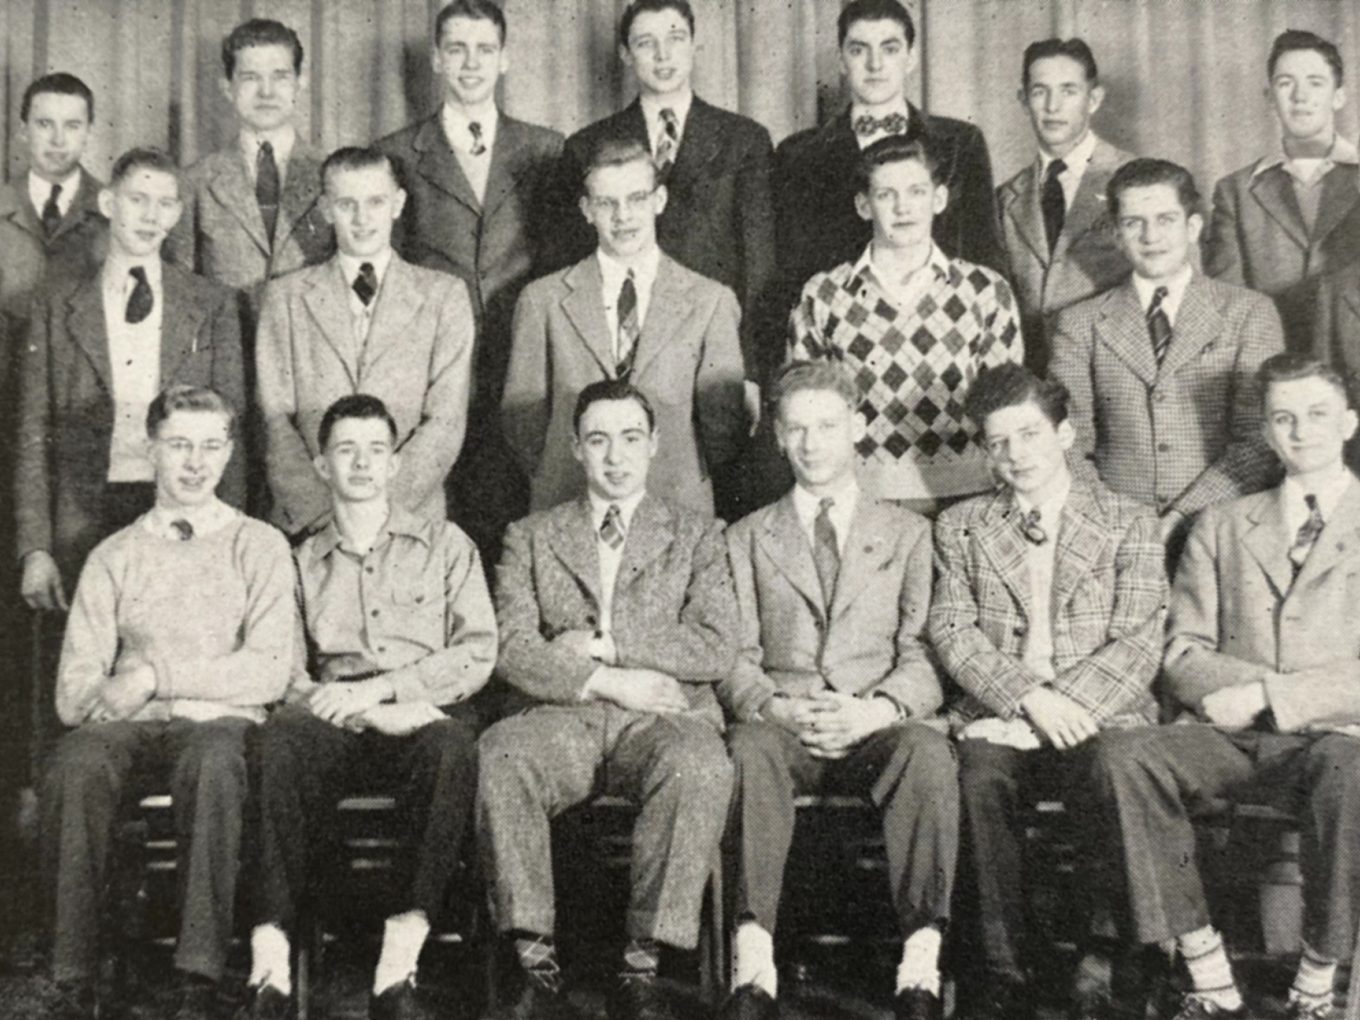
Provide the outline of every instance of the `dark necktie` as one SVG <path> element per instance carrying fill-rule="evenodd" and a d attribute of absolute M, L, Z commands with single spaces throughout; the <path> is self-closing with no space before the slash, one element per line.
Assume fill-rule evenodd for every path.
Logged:
<path fill-rule="evenodd" d="M 622 524 L 621 509 L 617 503 L 611 503 L 608 507 L 600 527 L 600 538 L 612 549 L 618 550 L 624 543 L 625 536 Z"/>
<path fill-rule="evenodd" d="M 1165 286 L 1156 288 L 1147 312 L 1147 325 L 1152 344 L 1154 355 L 1159 366 L 1165 357 L 1172 338 L 1173 332 L 1169 318 L 1163 306 L 1163 302 L 1168 295 L 1168 290 Z"/>
<path fill-rule="evenodd" d="M 630 375 L 633 365 L 635 352 L 640 330 L 638 311 L 638 299 L 633 273 L 630 269 L 620 289 L 617 307 L 618 329 L 616 377 L 626 379 Z"/>
<path fill-rule="evenodd" d="M 1035 507 L 1029 510 L 1023 517 L 1021 521 L 1021 528 L 1026 540 L 1035 545 L 1042 545 L 1047 542 L 1049 537 L 1041 522 L 1041 514 L 1039 508 Z"/>
<path fill-rule="evenodd" d="M 828 497 L 820 500 L 818 513 L 814 521 L 813 535 L 814 539 L 813 550 L 814 563 L 824 598 L 825 605 L 830 608 L 835 593 L 840 563 L 839 546 L 835 527 L 829 515 L 835 499 Z"/>
<path fill-rule="evenodd" d="M 62 216 L 58 203 L 59 197 L 62 191 L 62 185 L 54 183 L 40 214 L 41 223 L 46 234 L 50 237 L 56 230 L 60 223 Z"/>
<path fill-rule="evenodd" d="M 1064 223 L 1066 207 L 1065 195 L 1059 177 L 1066 168 L 1064 161 L 1056 158 L 1048 165 L 1041 195 L 1041 206 L 1050 255 L 1054 251 Z"/>
<path fill-rule="evenodd" d="M 125 321 L 129 323 L 140 323 L 150 315 L 154 305 L 154 296 L 147 277 L 146 270 L 141 266 L 134 266 L 129 271 L 134 281 L 133 286 L 129 294 L 125 311 Z"/>
<path fill-rule="evenodd" d="M 192 525 L 187 519 L 176 519 L 171 522 L 170 527 L 174 530 L 181 541 L 188 541 L 194 537 L 194 530 Z"/>
<path fill-rule="evenodd" d="M 1325 525 L 1316 496 L 1310 493 L 1304 496 L 1310 515 L 1299 528 L 1289 554 L 1295 576 L 1298 574 L 1321 533 Z"/>
<path fill-rule="evenodd" d="M 369 262 L 363 262 L 360 267 L 359 271 L 352 284 L 352 289 L 365 307 L 369 306 L 375 297 L 378 287 L 376 275 L 373 264 Z"/>
<path fill-rule="evenodd" d="M 472 145 L 470 149 L 470 154 L 474 156 L 480 156 L 486 154 L 487 148 L 483 140 L 483 130 L 480 122 L 472 121 L 468 126 L 470 134 L 472 138 Z"/>
<path fill-rule="evenodd" d="M 657 145 L 656 158 L 659 178 L 664 181 L 673 167 L 678 149 L 679 139 L 679 122 L 677 114 L 669 107 L 660 109 L 662 133 Z"/>
<path fill-rule="evenodd" d="M 862 115 L 855 119 L 853 126 L 855 133 L 862 136 L 870 136 L 880 132 L 891 134 L 901 134 L 906 132 L 908 128 L 908 119 L 903 113 L 892 113 L 880 118 L 876 118 L 868 114 Z"/>
<path fill-rule="evenodd" d="M 264 224 L 266 233 L 272 244 L 278 213 L 280 189 L 279 173 L 271 142 L 263 141 L 257 150 L 255 192 L 256 198 Z"/>

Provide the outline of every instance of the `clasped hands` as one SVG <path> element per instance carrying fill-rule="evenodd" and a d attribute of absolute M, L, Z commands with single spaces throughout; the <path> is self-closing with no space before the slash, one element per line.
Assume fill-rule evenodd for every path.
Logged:
<path fill-rule="evenodd" d="M 408 735 L 427 724 L 444 718 L 444 714 L 436 706 L 424 701 L 388 702 L 394 693 L 391 681 L 385 676 L 376 676 L 365 680 L 328 682 L 317 686 L 308 696 L 305 703 L 314 715 L 334 725 L 355 731 L 370 729 L 391 736 Z"/>
<path fill-rule="evenodd" d="M 761 711 L 766 718 L 796 735 L 811 756 L 823 759 L 838 759 L 846 757 L 855 747 L 876 732 L 895 723 L 898 717 L 896 704 L 884 697 L 863 698 L 833 690 L 826 690 L 803 696 L 778 696 L 771 699 Z"/>

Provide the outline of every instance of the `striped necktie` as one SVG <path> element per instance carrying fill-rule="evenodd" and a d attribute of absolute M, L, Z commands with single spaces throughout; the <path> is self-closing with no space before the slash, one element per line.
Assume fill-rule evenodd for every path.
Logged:
<path fill-rule="evenodd" d="M 1169 293 L 1167 287 L 1161 286 L 1156 288 L 1147 312 L 1147 325 L 1152 344 L 1154 355 L 1159 366 L 1163 361 L 1174 333 L 1163 303 Z"/>

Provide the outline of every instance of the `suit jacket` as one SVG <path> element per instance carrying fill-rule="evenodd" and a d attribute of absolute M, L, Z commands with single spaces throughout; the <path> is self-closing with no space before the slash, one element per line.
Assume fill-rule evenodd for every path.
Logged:
<path fill-rule="evenodd" d="M 738 336 L 739 307 L 731 291 L 662 255 L 636 351 L 631 379 L 651 400 L 661 440 L 650 474 L 650 491 L 700 512 L 713 514 L 710 470 L 733 459 L 746 432 L 742 398 L 743 371 Z M 571 451 L 574 403 L 588 383 L 616 376 L 616 361 L 604 311 L 599 260 L 593 255 L 575 265 L 534 282 L 525 288 L 516 311 L 511 357 L 502 407 L 502 423 L 508 444 L 531 478 L 531 508 L 544 509 L 585 492 L 584 476 Z"/>
<path fill-rule="evenodd" d="M 549 209 L 551 177 L 561 153 L 561 133 L 500 114 L 492 151 L 484 206 L 479 203 L 443 130 L 439 112 L 384 138 L 375 144 L 397 162 L 408 199 L 395 235 L 395 246 L 409 262 L 459 276 L 467 286 L 479 324 L 474 383 L 474 405 L 493 416 L 501 395 L 508 358 L 513 310 L 521 289 L 530 279 L 547 271 L 545 249 L 551 232 L 543 229 Z"/>
<path fill-rule="evenodd" d="M 167 242 L 166 255 L 182 267 L 246 292 L 252 313 L 257 312 L 264 282 L 307 265 L 318 264 L 335 252 L 334 233 L 319 208 L 321 156 L 298 140 L 288 160 L 273 238 L 267 236 L 250 173 L 238 143 L 205 156 L 186 171 L 187 190 L 184 214 Z"/>
<path fill-rule="evenodd" d="M 731 672 L 737 644 L 737 608 L 719 523 L 648 493 L 637 506 L 627 535 L 613 593 L 610 629 L 620 667 L 654 669 L 684 683 L 692 710 L 722 724 L 713 686 Z M 512 707 L 542 703 L 575 704 L 599 662 L 573 654 L 552 643 L 562 633 L 574 630 L 596 631 L 601 625 L 600 576 L 597 542 L 588 500 L 582 497 L 512 523 L 505 536 L 504 553 L 496 571 L 496 604 L 500 643 L 499 673 L 513 690 Z"/>
<path fill-rule="evenodd" d="M 686 267 L 733 290 L 743 311 L 741 338 L 747 378 L 758 379 L 762 371 L 778 365 L 782 354 L 781 318 L 771 324 L 768 305 L 775 273 L 775 236 L 769 177 L 773 148 L 768 130 L 754 121 L 694 97 L 674 163 L 665 182 L 669 200 L 657 223 L 658 242 L 666 253 Z M 563 185 L 569 189 L 564 217 L 570 227 L 568 252 L 559 264 L 578 261 L 595 250 L 596 236 L 576 207 L 582 175 L 594 146 L 604 137 L 634 138 L 650 149 L 645 117 L 638 99 L 623 110 L 583 129 L 568 139 L 564 152 Z"/>
<path fill-rule="evenodd" d="M 1050 614 L 1056 678 L 1050 685 L 1088 710 L 1102 727 L 1134 725 L 1156 721 L 1156 706 L 1150 690 L 1160 664 L 1165 613 L 1166 581 L 1159 522 L 1149 509 L 1096 483 L 1074 479 L 1057 534 Z M 1031 613 L 1027 547 L 1013 495 L 1008 489 L 972 498 L 945 510 L 935 523 L 936 579 L 928 626 L 930 638 L 946 671 L 965 693 L 951 712 L 961 723 L 988 716 L 1016 718 L 1024 695 L 1045 682 L 1025 668 L 1023 658 Z"/>
<path fill-rule="evenodd" d="M 1168 690 L 1180 704 L 1193 711 L 1207 694 L 1228 686 L 1263 680 L 1276 726 L 1282 732 L 1360 723 L 1360 632 L 1355 625 L 1355 607 L 1360 604 L 1360 482 L 1352 480 L 1295 579 L 1288 553 L 1295 536 L 1286 526 L 1278 488 L 1208 508 L 1192 528 L 1172 590 L 1164 667 Z"/>
<path fill-rule="evenodd" d="M 736 586 L 741 624 L 740 649 L 733 672 L 718 687 L 719 698 L 732 717 L 749 722 L 776 692 L 802 697 L 829 688 L 858 696 L 887 695 L 913 718 L 930 717 L 944 700 L 938 675 L 923 638 L 931 586 L 931 525 L 924 518 L 894 504 L 861 494 L 847 535 L 831 607 L 826 606 L 813 559 L 812 548 L 800 524 L 791 493 L 735 523 L 726 533 L 728 556 Z"/>
<path fill-rule="evenodd" d="M 1211 276 L 1272 295 L 1279 307 L 1290 349 L 1307 349 L 1311 336 L 1312 294 L 1308 279 L 1352 264 L 1360 258 L 1360 166 L 1336 165 L 1324 178 L 1317 217 L 1311 233 L 1304 222 L 1289 174 L 1279 166 L 1253 176 L 1254 163 L 1223 178 L 1215 188 L 1213 213 L 1206 243 L 1205 270 Z"/>
<path fill-rule="evenodd" d="M 786 318 L 805 282 L 815 273 L 858 258 L 872 236 L 872 225 L 858 216 L 854 201 L 860 150 L 847 109 L 826 124 L 790 135 L 776 149 L 772 178 L 779 259 L 781 314 Z M 949 191 L 948 206 L 934 221 L 933 236 L 945 254 L 986 266 L 1008 277 L 1007 257 L 1001 238 L 989 153 L 983 135 L 975 125 L 949 118 L 927 115 L 911 105 L 909 133 L 925 132 L 936 145 Z"/>
<path fill-rule="evenodd" d="M 1112 287 L 1130 273 L 1131 267 L 1119 244 L 1112 221 L 1106 209 L 1106 187 L 1115 170 L 1135 157 L 1098 138 L 1053 250 L 1050 255 L 1041 204 L 1042 183 L 1036 159 L 997 189 L 1001 223 L 1015 290 L 1020 303 L 1022 330 L 1025 340 L 1025 361 L 1036 373 L 1043 374 L 1048 363 L 1049 339 L 1057 313 L 1068 306 Z"/>
<path fill-rule="evenodd" d="M 54 555 L 68 589 L 74 583 L 85 557 L 105 535 L 101 530 L 102 498 L 107 478 L 114 414 L 108 335 L 104 314 L 101 271 L 78 278 L 52 280 L 41 304 L 36 305 L 20 367 L 20 416 L 15 485 L 18 556 L 41 549 Z M 160 385 L 189 384 L 213 387 L 239 409 L 246 407 L 240 335 L 239 296 L 230 289 L 166 264 L 163 269 Z M 244 452 L 238 447 L 217 490 L 221 498 L 240 507 L 244 499 Z"/>
<path fill-rule="evenodd" d="M 272 521 L 291 535 L 320 525 L 332 506 L 329 490 L 310 463 L 318 451 L 318 428 L 327 407 L 341 396 L 364 392 L 381 398 L 397 422 L 402 465 L 390 488 L 395 501 L 421 516 L 445 517 L 443 483 L 461 448 L 466 422 L 474 318 L 465 285 L 453 276 L 411 265 L 394 253 L 379 291 L 366 340 L 361 349 L 354 336 L 348 286 L 336 257 L 273 282 L 266 288 L 257 337 L 259 403 L 265 426 L 267 474 L 273 499 Z"/>
<path fill-rule="evenodd" d="M 1313 325 L 1312 350 L 1315 355 L 1335 368 L 1346 382 L 1352 406 L 1360 406 L 1360 266 L 1353 266 L 1348 269 L 1325 275 L 1319 279 L 1316 291 Z M 1347 446 L 1347 461 L 1353 471 L 1360 467 L 1360 438 L 1353 437 Z"/>
<path fill-rule="evenodd" d="M 1132 279 L 1059 313 L 1049 374 L 1066 385 L 1071 393 L 1070 416 L 1078 436 L 1076 455 L 1110 487 L 1165 512 L 1171 508 L 1189 516 L 1209 504 L 1266 487 L 1276 474 L 1276 463 L 1261 434 L 1261 410 L 1254 377 L 1260 363 L 1283 348 L 1278 313 L 1266 297 L 1195 274 L 1178 309 L 1171 345 L 1160 367 L 1155 359 L 1143 312 Z"/>

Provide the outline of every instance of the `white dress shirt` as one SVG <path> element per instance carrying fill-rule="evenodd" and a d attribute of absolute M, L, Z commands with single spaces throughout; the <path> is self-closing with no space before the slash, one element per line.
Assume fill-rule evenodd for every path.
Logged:
<path fill-rule="evenodd" d="M 814 495 L 800 485 L 795 485 L 792 496 L 794 507 L 800 526 L 812 549 L 816 548 L 815 524 L 820 510 L 821 499 L 829 497 L 835 501 L 827 513 L 835 531 L 839 553 L 843 555 L 846 545 L 850 528 L 861 492 L 857 482 L 852 475 L 840 488 L 823 496 Z"/>
<path fill-rule="evenodd" d="M 36 214 L 41 219 L 42 212 L 51 194 L 53 184 L 30 170 L 28 177 L 28 193 Z M 57 198 L 57 207 L 63 217 L 68 213 L 75 197 L 78 192 L 81 179 L 81 171 L 78 165 L 69 175 L 58 182 L 62 190 Z"/>
<path fill-rule="evenodd" d="M 1053 661 L 1053 644 L 1051 606 L 1057 543 L 1062 513 L 1070 491 L 1070 480 L 1055 494 L 1041 503 L 1031 504 L 1020 493 L 1015 494 L 1017 511 L 1022 517 L 1037 507 L 1040 516 L 1039 524 L 1049 537 L 1043 544 L 1036 544 L 1025 538 L 1027 570 L 1029 581 L 1030 609 L 1023 660 L 1024 665 L 1035 675 L 1050 681 L 1057 677 Z"/>
<path fill-rule="evenodd" d="M 1066 209 L 1070 210 L 1087 167 L 1092 158 L 1098 139 L 1094 132 L 1088 130 L 1083 139 L 1065 157 L 1051 157 L 1041 149 L 1039 155 L 1039 183 L 1041 189 L 1047 178 L 1048 167 L 1056 158 L 1061 158 L 1066 168 L 1057 176 L 1063 191 Z"/>
<path fill-rule="evenodd" d="M 894 275 L 882 258 L 875 258 L 875 246 L 872 240 L 866 247 L 853 271 L 858 274 L 866 270 L 870 271 L 881 289 L 909 316 L 937 278 L 948 278 L 950 265 L 947 257 L 931 240 L 929 253 L 925 262 L 915 270 L 903 277 Z"/>
<path fill-rule="evenodd" d="M 381 297 L 382 284 L 392 256 L 392 249 L 388 247 L 373 257 L 353 257 L 338 251 L 338 262 L 343 275 L 353 323 L 357 350 L 362 350 L 367 338 L 374 312 Z M 361 266 L 366 262 L 373 264 L 378 289 L 369 305 L 364 305 L 352 286 L 359 275 Z"/>
<path fill-rule="evenodd" d="M 1354 480 L 1352 474 L 1344 464 L 1338 464 L 1334 471 L 1322 477 L 1309 479 L 1306 485 L 1293 476 L 1287 476 L 1280 488 L 1281 507 L 1286 531 L 1286 544 L 1292 546 L 1300 528 L 1311 516 L 1304 496 L 1313 495 L 1316 499 L 1324 523 L 1331 520 L 1337 506 Z"/>
<path fill-rule="evenodd" d="M 461 168 L 480 204 L 484 203 L 492 154 L 498 127 L 499 111 L 493 102 L 482 113 L 472 113 L 445 103 L 441 112 L 441 125 L 446 139 L 453 150 Z M 481 127 L 481 140 L 486 150 L 479 155 L 472 154 L 475 143 L 469 125 L 474 121 Z"/>
<path fill-rule="evenodd" d="M 645 494 L 645 490 L 622 500 L 613 501 L 600 498 L 592 492 L 588 496 L 600 570 L 600 597 L 598 635 L 592 645 L 592 656 L 612 664 L 615 657 L 612 636 L 612 605 L 617 575 L 635 512 Z M 617 548 L 610 546 L 601 535 L 601 529 L 609 507 L 615 503 L 619 506 L 624 540 Z"/>
<path fill-rule="evenodd" d="M 1135 273 L 1132 278 L 1139 301 L 1145 316 L 1149 309 L 1156 289 L 1165 286 L 1168 292 L 1162 301 L 1161 306 L 1174 330 L 1179 308 L 1193 275 L 1193 267 L 1187 263 L 1172 279 L 1161 281 L 1148 281 Z"/>
<path fill-rule="evenodd" d="M 602 276 L 602 293 L 605 316 L 616 359 L 620 356 L 618 302 L 620 291 L 628 274 L 632 269 L 637 297 L 638 324 L 640 333 L 645 322 L 654 283 L 659 268 L 660 248 L 654 245 L 649 252 L 640 257 L 636 266 L 626 266 L 598 248 L 596 253 Z"/>
<path fill-rule="evenodd" d="M 114 414 L 107 481 L 116 483 L 153 481 L 155 473 L 146 448 L 146 413 L 161 388 L 160 368 L 163 297 L 161 260 L 154 256 L 144 260 L 130 260 L 111 254 L 102 269 L 102 297 L 108 339 Z M 151 313 L 140 323 L 126 322 L 127 304 L 135 283 L 129 270 L 140 265 L 145 271 L 153 296 Z"/>
<path fill-rule="evenodd" d="M 256 182 L 256 165 L 260 146 L 267 141 L 272 145 L 274 160 L 278 170 L 280 187 L 282 189 L 286 181 L 288 163 L 297 138 L 296 130 L 293 125 L 287 124 L 275 129 L 264 132 L 258 132 L 245 127 L 241 128 L 238 143 L 247 169 L 247 173 L 252 185 Z"/>
<path fill-rule="evenodd" d="M 660 114 L 663 109 L 669 109 L 675 114 L 677 121 L 676 154 L 683 139 L 687 118 L 693 102 L 693 89 L 686 88 L 681 94 L 662 98 L 649 95 L 640 95 L 639 101 L 646 125 L 650 148 L 654 157 L 658 155 L 660 142 L 665 133 Z"/>

